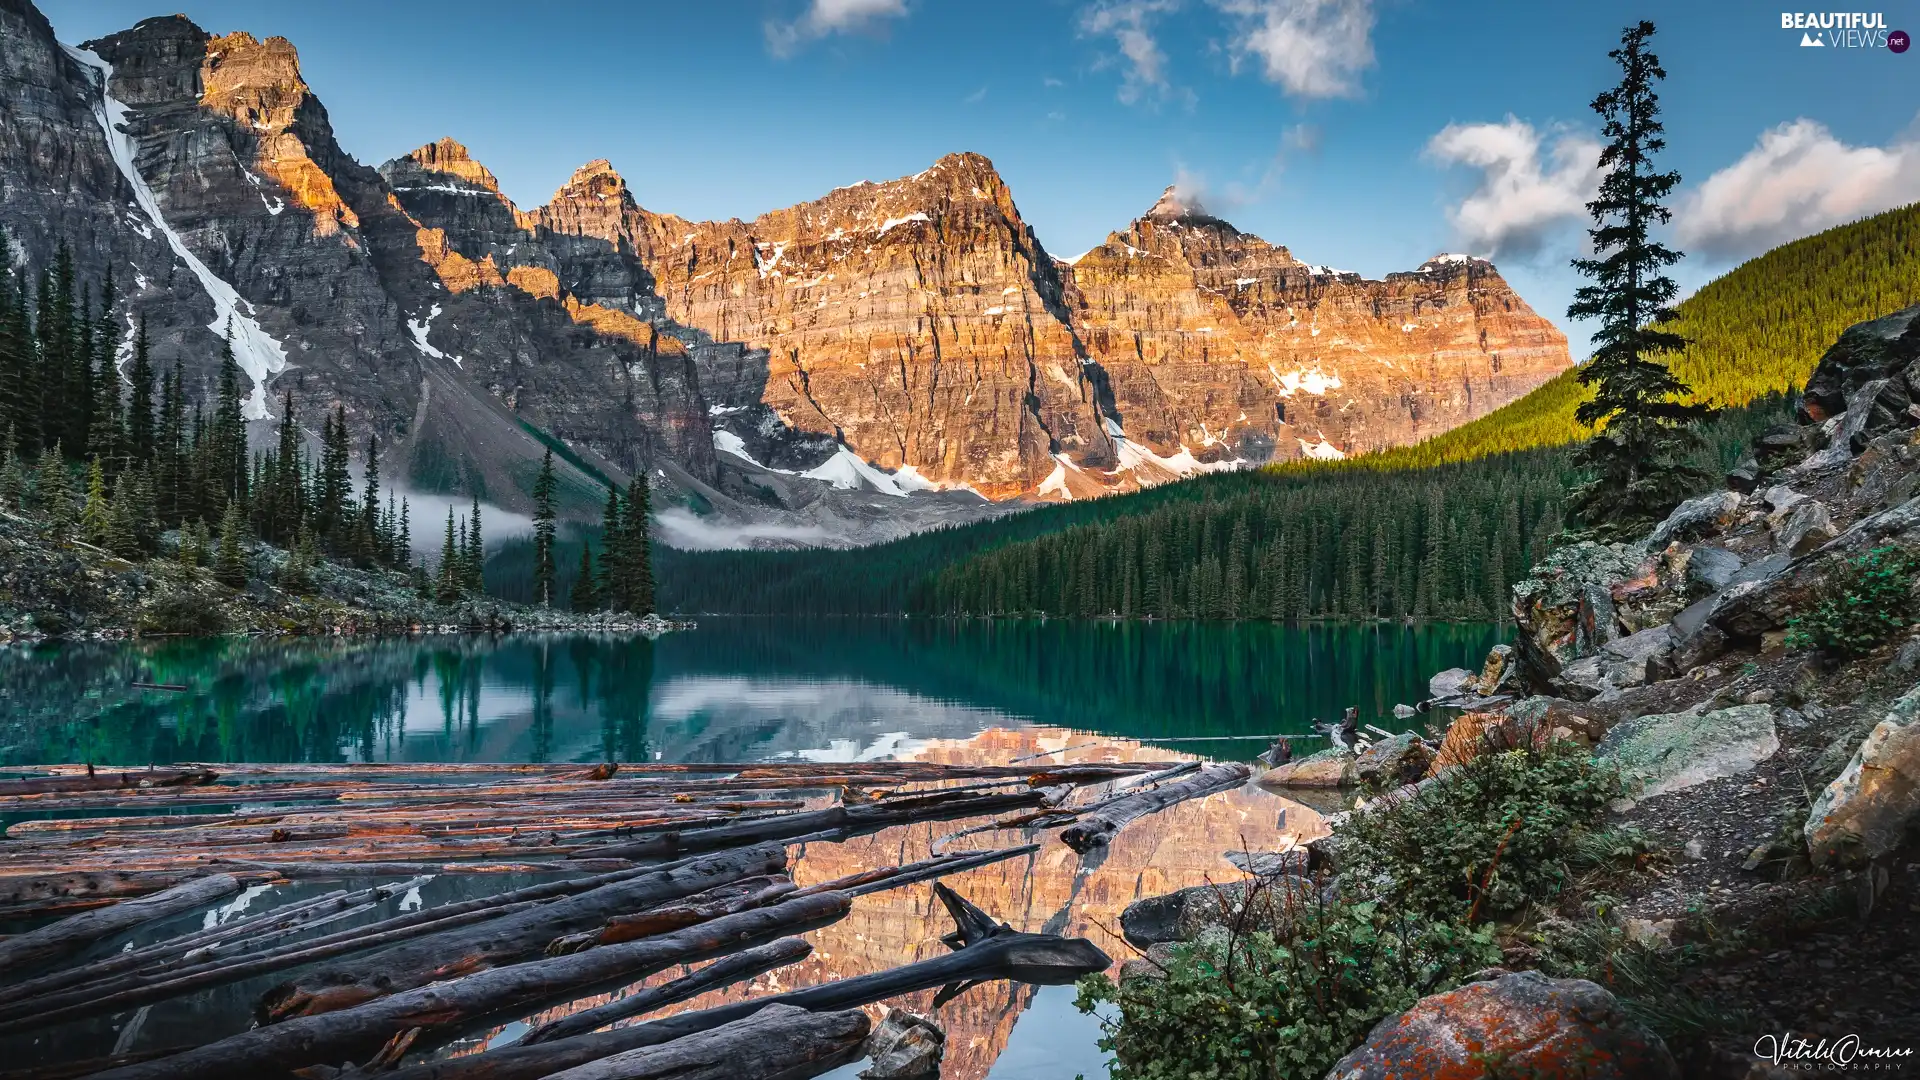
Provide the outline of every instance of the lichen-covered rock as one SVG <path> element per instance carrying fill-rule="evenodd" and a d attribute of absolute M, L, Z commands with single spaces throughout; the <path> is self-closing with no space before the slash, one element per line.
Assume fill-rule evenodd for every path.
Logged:
<path fill-rule="evenodd" d="M 1643 560 L 1639 553 L 1624 546 L 1581 542 L 1556 550 L 1531 576 L 1513 588 L 1513 611 L 1519 632 L 1517 642 L 1521 654 L 1539 680 L 1552 680 L 1566 664 L 1595 653 L 1599 646 L 1619 635 L 1613 587 L 1630 578 Z"/>
<path fill-rule="evenodd" d="M 1338 747 L 1332 747 L 1270 770 L 1259 777 L 1258 782 L 1267 786 L 1313 788 L 1338 788 L 1354 786 L 1358 783 L 1356 768 L 1356 756 L 1352 751 Z"/>
<path fill-rule="evenodd" d="M 1836 533 L 1829 511 L 1824 504 L 1816 500 L 1804 499 L 1796 504 L 1782 516 L 1776 530 L 1776 538 L 1779 549 L 1786 554 L 1797 557 L 1815 550 L 1834 538 Z"/>
<path fill-rule="evenodd" d="M 872 1064 L 858 1074 L 861 1080 L 937 1080 L 946 1042 L 945 1032 L 929 1017 L 890 1007 L 885 1017 L 868 1036 L 863 1049 Z"/>
<path fill-rule="evenodd" d="M 1648 798 L 1749 771 L 1778 751 L 1780 744 L 1770 705 L 1747 705 L 1701 713 L 1691 711 L 1650 715 L 1624 721 L 1608 732 L 1596 749 L 1596 757 L 1618 766 L 1634 797 Z"/>
<path fill-rule="evenodd" d="M 1340 1060 L 1328 1074 L 1328 1080 L 1495 1080 L 1502 1077 L 1578 1078 L 1582 1080 L 1679 1080 L 1679 1069 L 1661 1039 L 1629 1016 L 1609 992 L 1588 980 L 1553 980 L 1536 972 L 1523 972 L 1474 983 L 1424 998 L 1404 1012 L 1381 1021 L 1360 1047 Z"/>
<path fill-rule="evenodd" d="M 1760 561 L 1737 576 L 1735 583 L 1722 593 L 1703 622 L 1714 625 L 1732 639 L 1753 639 L 1785 627 L 1787 620 L 1818 601 L 1842 562 L 1883 545 L 1920 546 L 1920 497 L 1916 497 L 1856 521 L 1831 540 L 1811 552 L 1780 566 L 1784 553 Z"/>
<path fill-rule="evenodd" d="M 1920 695 L 1920 687 L 1900 698 L 1860 745 L 1841 774 L 1824 789 L 1811 808 L 1805 829 L 1809 852 L 1817 865 L 1860 858 L 1878 858 L 1896 849 L 1920 820 Z"/>
<path fill-rule="evenodd" d="M 1403 732 L 1392 737 L 1377 741 L 1359 754 L 1355 760 L 1355 775 L 1359 783 L 1372 786 L 1394 786 L 1415 781 L 1425 774 L 1434 757 L 1434 750 L 1414 732 Z"/>

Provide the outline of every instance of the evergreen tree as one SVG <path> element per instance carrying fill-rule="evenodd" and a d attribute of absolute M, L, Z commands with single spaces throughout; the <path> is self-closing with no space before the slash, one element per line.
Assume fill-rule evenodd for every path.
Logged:
<path fill-rule="evenodd" d="M 244 504 L 247 498 L 246 430 L 240 389 L 241 371 L 233 353 L 230 325 L 223 337 L 211 434 L 207 441 L 206 482 L 209 509 L 222 510 L 231 500 Z"/>
<path fill-rule="evenodd" d="M 14 439 L 18 438 L 27 372 L 31 364 L 31 342 L 25 331 L 24 297 L 17 295 L 12 265 L 11 245 L 0 228 L 0 426 L 11 433 L 7 451 L 12 451 Z"/>
<path fill-rule="evenodd" d="M 80 518 L 81 536 L 88 543 L 102 547 L 106 547 L 111 524 L 111 502 L 104 468 L 100 456 L 96 454 L 91 460 L 88 471 L 88 481 Z"/>
<path fill-rule="evenodd" d="M 14 431 L 10 426 L 7 430 L 4 444 L 0 444 L 0 509 L 8 508 L 23 509 L 27 485 L 27 480 Z"/>
<path fill-rule="evenodd" d="M 453 603 L 458 600 L 462 586 L 461 554 L 456 548 L 454 511 L 449 506 L 447 516 L 445 534 L 438 569 L 438 579 L 435 597 L 441 603 Z"/>
<path fill-rule="evenodd" d="M 146 318 L 142 314 L 136 331 L 129 371 L 130 392 L 126 408 L 126 428 L 129 458 L 139 463 L 154 459 L 156 441 L 155 418 L 155 373 L 152 364 Z"/>
<path fill-rule="evenodd" d="M 178 552 L 178 559 L 184 566 L 199 567 L 206 564 L 211 543 L 211 536 L 204 520 L 197 520 L 182 529 L 181 543 Z"/>
<path fill-rule="evenodd" d="M 650 614 L 655 608 L 655 582 L 652 570 L 650 538 L 650 490 L 645 471 L 641 470 L 636 475 L 624 501 L 625 518 L 621 532 L 626 564 L 622 569 L 622 576 L 627 582 L 625 610 L 635 614 Z"/>
<path fill-rule="evenodd" d="M 554 580 L 556 575 L 554 544 L 556 534 L 555 511 L 556 481 L 553 466 L 553 455 L 550 446 L 544 455 L 542 467 L 532 491 L 535 505 L 534 524 L 535 556 L 534 561 L 535 593 L 542 607 L 552 607 Z"/>
<path fill-rule="evenodd" d="M 1663 202 L 1680 179 L 1678 172 L 1656 170 L 1652 158 L 1665 147 L 1654 84 L 1666 74 L 1647 46 L 1656 28 L 1645 20 L 1622 32 L 1621 47 L 1609 53 L 1622 69 L 1622 82 L 1596 97 L 1591 107 L 1605 119 L 1600 167 L 1605 171 L 1597 198 L 1587 205 L 1595 224 L 1589 231 L 1596 257 L 1573 260 L 1575 268 L 1594 283 L 1578 288 L 1568 317 L 1599 320 L 1592 360 L 1578 372 L 1578 382 L 1594 389 L 1594 397 L 1577 408 L 1576 418 L 1585 425 L 1606 425 L 1577 452 L 1576 461 L 1597 474 L 1574 494 L 1573 509 L 1586 524 L 1610 532 L 1628 532 L 1663 516 L 1707 476 L 1685 459 L 1700 443 L 1691 425 L 1708 415 L 1709 406 L 1684 401 L 1691 391 L 1658 357 L 1682 350 L 1686 339 L 1661 326 L 1672 319 L 1677 285 L 1665 272 L 1682 254 L 1649 238 L 1650 226 L 1667 223 L 1672 215 Z"/>
<path fill-rule="evenodd" d="M 163 381 L 162 402 L 155 433 L 154 478 L 160 521 L 167 526 L 180 525 L 186 521 L 194 504 L 188 490 L 190 482 L 187 458 L 187 420 L 181 372 L 178 363 L 170 367 Z"/>
<path fill-rule="evenodd" d="M 91 455 L 103 457 L 109 476 L 116 476 L 124 466 L 127 456 L 127 442 L 121 397 L 121 383 L 117 363 L 117 333 L 113 319 L 117 296 L 113 273 L 109 267 L 102 286 L 100 306 L 92 333 L 92 354 L 88 359 L 91 390 L 91 401 L 89 411 L 88 450 Z"/>
<path fill-rule="evenodd" d="M 366 463 L 363 473 L 364 483 L 363 500 L 358 517 L 356 554 L 363 564 L 370 564 L 382 558 L 380 541 L 379 462 L 377 437 L 370 434 L 368 438 Z"/>
<path fill-rule="evenodd" d="M 583 613 L 598 611 L 603 605 L 597 584 L 591 546 L 583 544 L 577 573 L 571 589 L 570 606 L 573 611 Z"/>
<path fill-rule="evenodd" d="M 391 560 L 396 567 L 404 569 L 411 564 L 412 556 L 410 529 L 410 510 L 407 498 L 402 498 L 400 502 L 400 511 L 398 531 Z"/>
<path fill-rule="evenodd" d="M 58 539 L 66 537 L 75 523 L 76 513 L 71 482 L 60 444 L 56 444 L 42 453 L 35 480 L 35 496 L 36 508 L 44 520 L 48 534 Z"/>
<path fill-rule="evenodd" d="M 484 577 L 485 549 L 482 533 L 481 507 L 476 493 L 472 500 L 468 539 L 467 573 L 466 588 L 475 595 L 485 594 Z"/>
<path fill-rule="evenodd" d="M 244 524 L 240 499 L 229 499 L 222 516 L 218 552 L 215 560 L 214 575 L 216 580 L 234 589 L 244 589 L 249 578 L 244 543 Z"/>
<path fill-rule="evenodd" d="M 606 503 L 603 512 L 602 543 L 598 582 L 594 592 L 601 607 L 612 607 L 616 611 L 619 589 L 617 564 L 623 543 L 621 537 L 624 521 L 620 492 L 617 486 L 609 485 Z"/>

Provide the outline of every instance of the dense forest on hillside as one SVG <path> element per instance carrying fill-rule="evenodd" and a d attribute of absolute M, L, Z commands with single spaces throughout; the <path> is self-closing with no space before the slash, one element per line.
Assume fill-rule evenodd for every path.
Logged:
<path fill-rule="evenodd" d="M 1562 529 L 1562 502 L 1575 477 L 1566 448 L 1544 448 L 1425 469 L 1381 468 L 1364 459 L 1208 477 L 1131 496 L 1060 507 L 851 551 L 662 553 L 662 603 L 671 610 L 793 614 L 956 614 L 1248 619 L 1397 616 L 1475 619 L 1500 618 L 1506 592 Z M 1786 399 L 1774 396 L 1728 412 L 1708 426 L 1704 466 L 1718 470 L 1730 465 L 1756 431 L 1786 416 Z M 1061 521 L 1071 509 L 1083 520 Z"/>
<path fill-rule="evenodd" d="M 1345 462 L 1288 464 L 1257 472 L 1207 476 L 1128 495 L 1057 506 L 851 552 L 662 552 L 662 606 L 681 611 L 769 613 L 1112 613 L 1168 617 L 1251 618 L 1400 614 L 1471 618 L 1498 614 L 1505 588 L 1541 554 L 1544 538 L 1560 530 L 1560 501 L 1575 477 L 1564 448 L 1587 433 L 1572 417 L 1585 392 L 1568 372 L 1493 414 L 1418 445 Z M 1678 306 L 1677 329 L 1691 342 L 1673 365 L 1701 399 L 1736 406 L 1708 432 L 1713 470 L 1731 464 L 1732 449 L 1782 412 L 1785 393 L 1800 387 L 1822 353 L 1846 327 L 1920 301 L 1920 203 L 1786 244 L 1718 278 Z"/>

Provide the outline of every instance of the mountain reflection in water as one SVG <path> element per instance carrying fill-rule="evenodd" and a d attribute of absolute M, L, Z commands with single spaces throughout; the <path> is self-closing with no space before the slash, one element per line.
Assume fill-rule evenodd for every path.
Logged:
<path fill-rule="evenodd" d="M 1498 637 L 1492 626 L 1311 626 L 841 620 L 817 622 L 714 620 L 656 642 L 591 636 L 293 641 L 230 639 L 0 648 L 0 765 L 79 760 L 124 766 L 177 761 L 701 761 L 911 759 L 997 765 L 1052 751 L 1049 761 L 1251 758 L 1264 742 L 1223 737 L 1295 732 L 1357 704 L 1365 721 L 1393 728 L 1392 705 L 1419 699 L 1432 670 L 1474 662 Z M 1252 787 L 1180 805 L 1135 823 L 1084 863 L 1049 831 L 970 835 L 947 849 L 983 849 L 1038 841 L 1040 852 L 946 879 L 964 895 L 1016 929 L 1089 937 L 1119 963 L 1134 953 L 1115 937 L 1120 911 L 1135 898 L 1239 875 L 1223 856 L 1232 849 L 1269 850 L 1319 834 L 1315 811 Z M 1024 1080 L 1103 1073 L 1093 1020 L 1071 1016 L 1071 988 L 1044 989 L 1034 1028 L 1014 1034 L 1035 988 L 991 982 L 937 1010 L 949 1034 L 946 1078 Z M 805 962 L 667 1011 L 677 1011 L 889 968 L 940 954 L 948 919 L 925 884 L 859 898 L 847 919 L 807 935 L 817 948 Z M 927 857 L 934 842 L 970 822 L 901 826 L 863 839 L 796 850 L 794 877 L 803 885 Z M 165 1045 L 183 1035 L 241 1030 L 258 985 L 247 983 L 155 1010 L 132 1045 Z M 34 1038 L 33 1057 L 83 1055 L 126 1033 L 127 1016 Z M 522 883 L 443 877 L 421 891 L 430 906 Z M 307 883 L 261 896 L 254 907 L 287 902 L 320 885 Z M 466 1053 L 525 1029 L 517 1024 L 451 1050 Z M 188 686 L 185 692 L 132 690 L 133 680 Z M 932 991 L 893 1003 L 926 1012 Z M 608 1000 L 602 996 L 542 1014 L 546 1018 Z M 1154 746 L 1154 738 L 1207 739 Z"/>

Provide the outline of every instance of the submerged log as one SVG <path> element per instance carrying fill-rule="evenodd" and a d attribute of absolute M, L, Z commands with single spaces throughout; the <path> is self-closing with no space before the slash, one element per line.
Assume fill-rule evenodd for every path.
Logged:
<path fill-rule="evenodd" d="M 1116 798 L 1097 811 L 1085 815 L 1061 833 L 1061 839 L 1076 851 L 1082 853 L 1109 843 L 1118 832 L 1134 820 L 1187 800 L 1239 787 L 1252 773 L 1247 765 L 1236 763 L 1220 763 L 1208 766 L 1189 778 Z"/>
<path fill-rule="evenodd" d="M 901 995 L 945 985 L 953 993 L 980 982 L 1007 979 L 1042 985 L 1065 985 L 1110 966 L 1112 960 L 1090 941 L 1012 931 L 943 885 L 935 884 L 935 892 L 956 921 L 957 930 L 941 939 L 955 952 L 888 971 L 844 979 L 765 998 L 749 1000 L 625 1027 L 527 1045 L 515 1044 L 477 1054 L 423 1063 L 381 1075 L 386 1080 L 534 1080 L 640 1047 L 655 1046 L 743 1019 L 776 1004 L 821 1011 L 853 1008 Z"/>
<path fill-rule="evenodd" d="M 812 953 L 812 945 L 800 938 L 784 938 L 774 942 L 720 959 L 699 970 L 659 986 L 648 988 L 607 1004 L 575 1013 L 533 1028 L 519 1040 L 519 1045 L 533 1045 L 585 1033 L 665 1007 L 799 961 Z"/>
<path fill-rule="evenodd" d="M 632 1050 L 554 1074 L 548 1080 L 809 1080 L 862 1057 L 872 1021 L 859 1009 L 820 1013 L 778 1004 L 733 1023 L 657 1046 Z"/>
<path fill-rule="evenodd" d="M 391 1039 L 421 1029 L 411 1042 L 415 1050 L 440 1045 L 472 1030 L 641 979 L 675 965 L 712 957 L 746 945 L 821 926 L 843 917 L 852 904 L 843 894 L 822 894 L 719 919 L 671 934 L 564 956 L 495 968 L 381 997 L 353 1007 L 262 1026 L 179 1055 L 102 1072 L 95 1080 L 258 1080 L 307 1066 L 368 1058 L 381 1052 Z"/>
<path fill-rule="evenodd" d="M 313 971 L 266 991 L 255 1009 L 258 1020 L 265 1024 L 335 1011 L 437 981 L 539 958 L 553 937 L 598 927 L 610 916 L 643 910 L 743 878 L 785 870 L 786 852 L 779 845 L 763 845 L 691 859 L 676 866 L 619 880 L 573 896 L 473 926 L 406 941 L 346 963 Z"/>
<path fill-rule="evenodd" d="M 242 889 L 240 879 L 225 874 L 201 878 L 145 898 L 117 903 L 109 907 L 74 915 L 40 928 L 0 940 L 0 971 L 17 974 L 100 943 L 104 939 L 146 922 L 191 911 Z"/>

